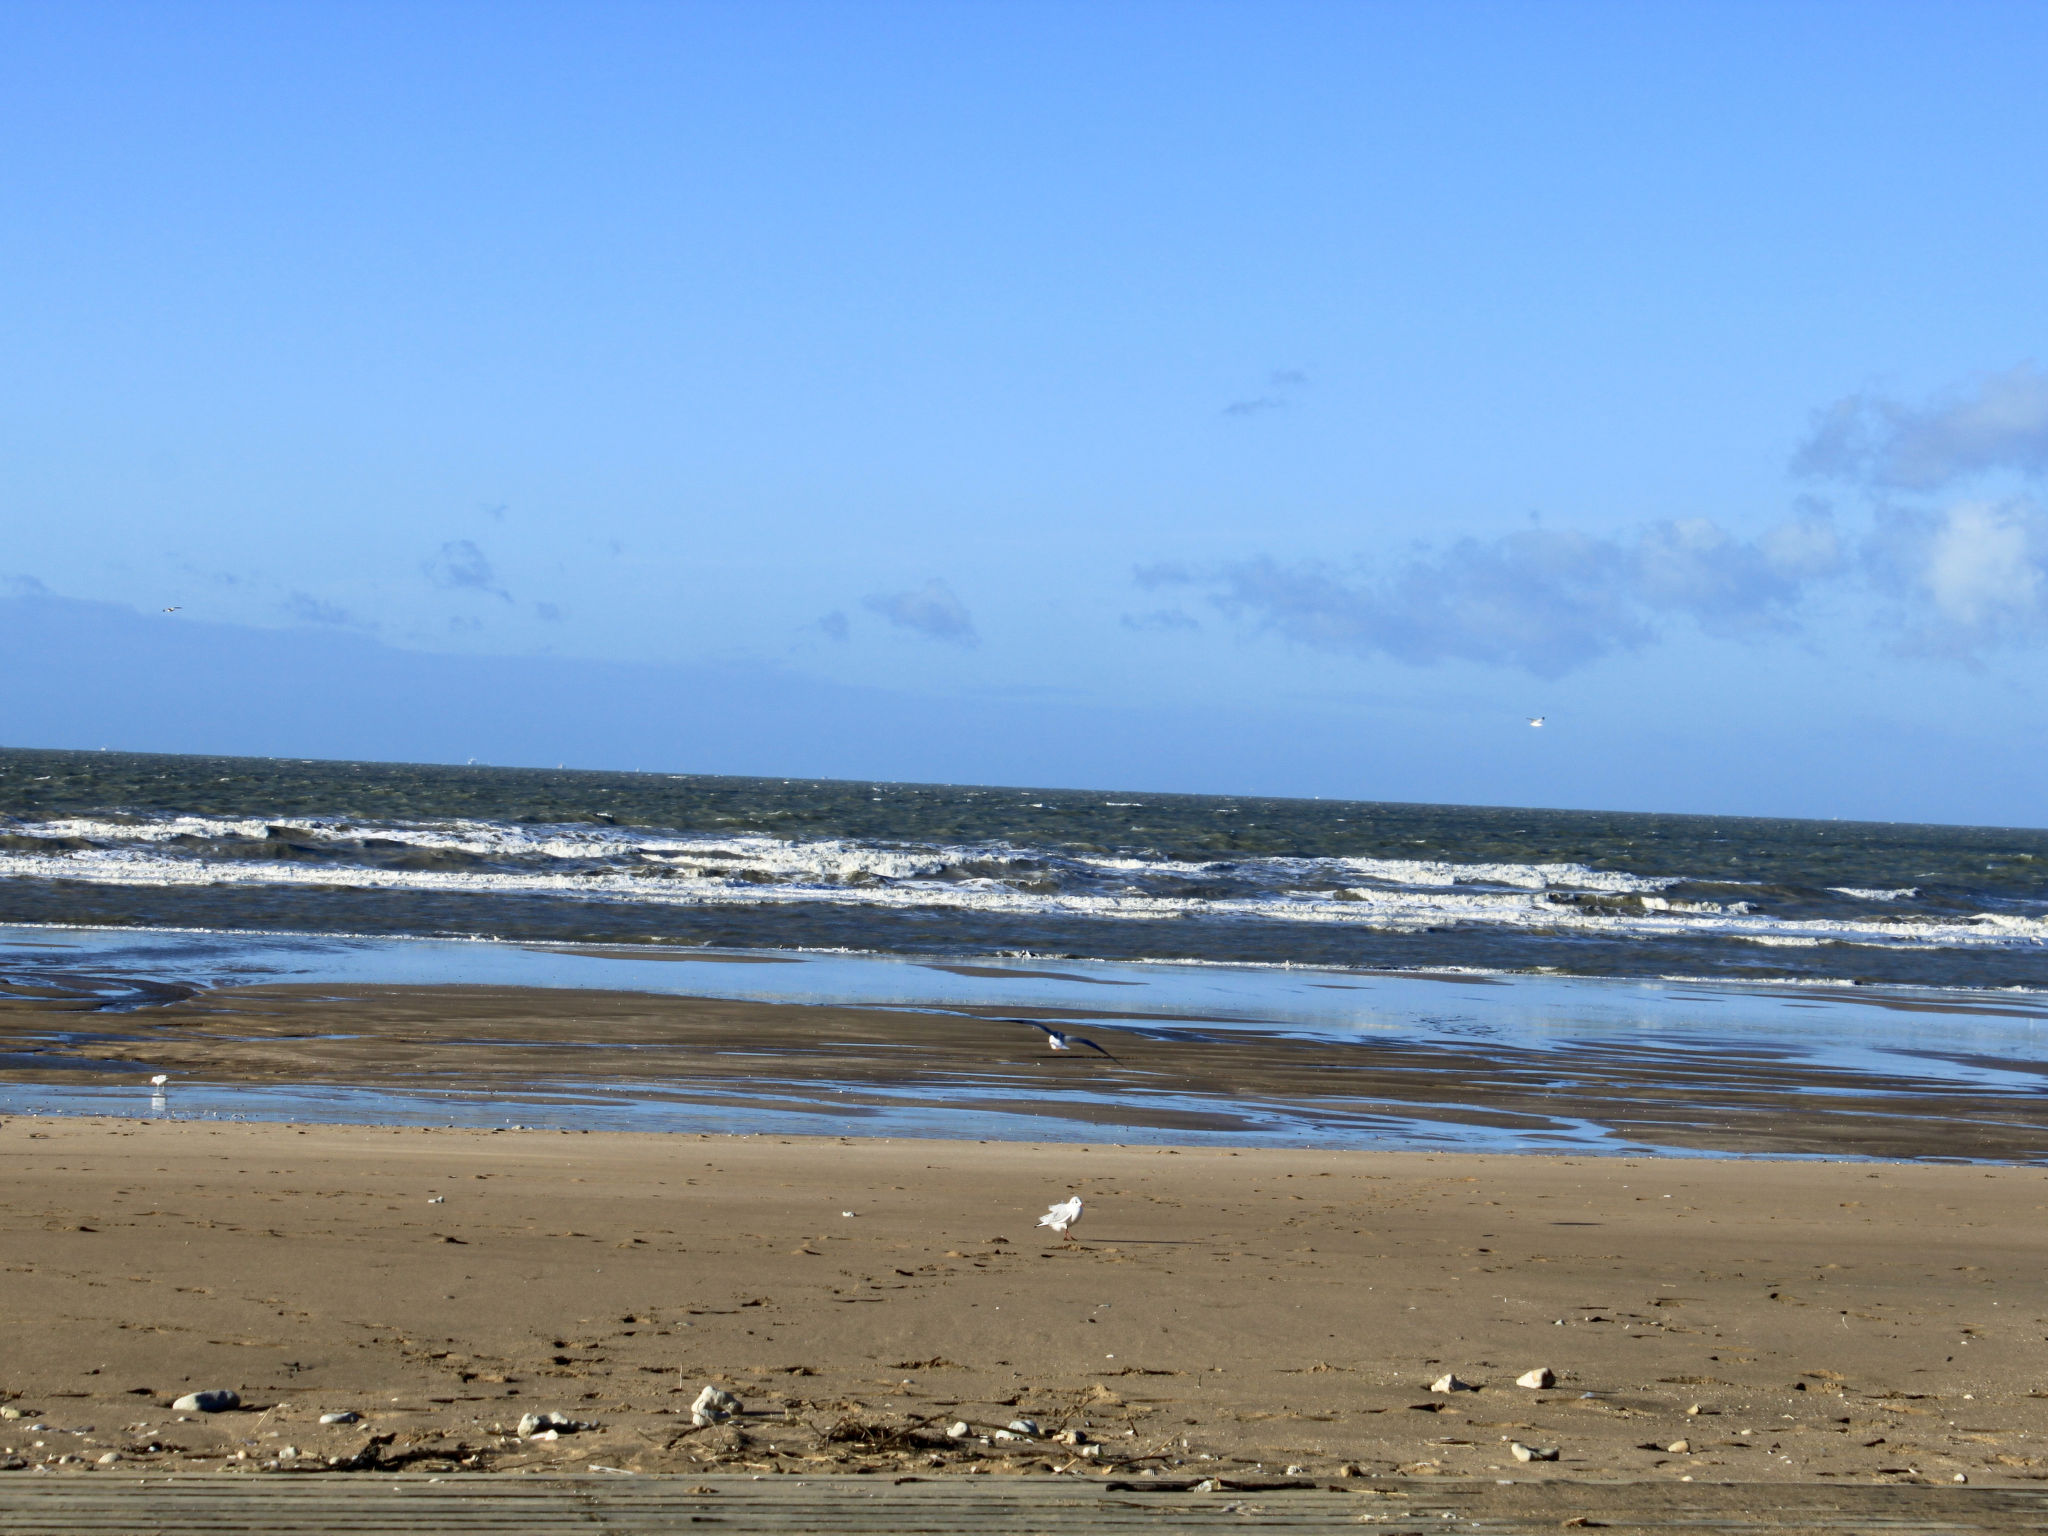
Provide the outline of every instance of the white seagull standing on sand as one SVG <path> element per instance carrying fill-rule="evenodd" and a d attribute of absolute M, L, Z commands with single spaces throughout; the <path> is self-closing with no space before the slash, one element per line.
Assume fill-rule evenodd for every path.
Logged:
<path fill-rule="evenodd" d="M 168 1074 L 156 1074 L 150 1080 L 153 1087 L 160 1092 L 164 1088 L 168 1081 Z"/>
<path fill-rule="evenodd" d="M 1055 1052 L 1067 1052 L 1077 1047 L 1084 1047 L 1114 1062 L 1119 1060 L 1095 1042 L 1084 1037 L 1073 1036 L 1044 1024 L 1028 1020 L 1013 1020 L 1039 1030 L 1046 1035 L 1049 1049 Z"/>
<path fill-rule="evenodd" d="M 1046 1214 L 1038 1219 L 1037 1225 L 1055 1231 L 1063 1240 L 1070 1241 L 1069 1229 L 1079 1222 L 1083 1209 L 1083 1203 L 1079 1195 L 1071 1196 L 1064 1202 L 1050 1206 Z"/>

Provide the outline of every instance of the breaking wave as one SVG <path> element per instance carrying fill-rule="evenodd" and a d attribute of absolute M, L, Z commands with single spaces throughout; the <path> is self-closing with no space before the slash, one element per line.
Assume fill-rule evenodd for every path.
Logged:
<path fill-rule="evenodd" d="M 539 825 L 483 820 L 381 821 L 323 816 L 288 820 L 187 815 L 124 815 L 0 821 L 0 877 L 132 886 L 270 886 L 567 896 L 599 901 L 705 907 L 794 903 L 1161 921 L 1196 917 L 1326 923 L 1398 932 L 1468 926 L 1645 937 L 1681 933 L 1784 946 L 1836 943 L 1935 948 L 2032 947 L 2048 942 L 2048 915 L 1935 906 L 1909 911 L 1919 888 L 1826 887 L 1802 892 L 1702 877 L 1650 876 L 1574 863 L 1461 862 L 1430 858 L 1248 856 L 1206 859 L 1026 846 L 1008 842 L 951 843 L 702 833 L 582 824 Z M 1892 908 L 1876 919 L 1872 902 Z"/>

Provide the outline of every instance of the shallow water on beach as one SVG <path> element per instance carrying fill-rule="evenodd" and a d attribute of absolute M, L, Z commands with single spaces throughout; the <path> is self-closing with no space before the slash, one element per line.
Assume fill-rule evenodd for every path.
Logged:
<path fill-rule="evenodd" d="M 70 987 L 96 1011 L 39 1016 L 55 1028 L 0 1067 L 0 1113 L 98 1113 L 456 1125 L 1259 1145 L 1319 1145 L 1629 1153 L 1696 1150 L 1653 1131 L 1575 1112 L 1575 1094 L 1618 1060 L 1729 1086 L 1753 1076 L 1814 1115 L 1867 1114 L 1885 1101 L 1953 1097 L 1944 1114 L 2038 1098 L 2048 1077 L 2048 1000 L 2021 993 L 1459 974 L 1422 975 L 1175 963 L 956 961 L 850 954 L 571 947 L 474 941 L 0 927 L 0 962 L 15 989 Z M 530 988 L 569 994 L 635 994 L 967 1016 L 1000 1024 L 1003 1009 L 1084 1032 L 1105 1027 L 1161 1041 L 1288 1041 L 1327 1045 L 1332 1067 L 1376 1047 L 1425 1072 L 1433 1056 L 1467 1073 L 1496 1061 L 1549 1094 L 1543 1113 L 1477 1107 L 1449 1074 L 1430 1103 L 1299 1102 L 1260 1093 L 1145 1094 L 1145 1115 L 1120 1114 L 1129 1099 L 1077 1085 L 1063 1089 L 1056 1111 L 1015 1112 L 1015 1084 L 956 1077 L 936 1096 L 929 1085 L 821 1084 L 763 1062 L 744 1087 L 658 1076 L 551 1077 L 539 1067 L 509 1089 L 389 1078 L 366 1084 L 215 1082 L 184 1075 L 155 1103 L 140 1061 L 128 1069 L 75 1054 L 95 1022 L 220 989 Z M 494 1062 L 516 1058 L 516 1042 L 475 1041 Z"/>

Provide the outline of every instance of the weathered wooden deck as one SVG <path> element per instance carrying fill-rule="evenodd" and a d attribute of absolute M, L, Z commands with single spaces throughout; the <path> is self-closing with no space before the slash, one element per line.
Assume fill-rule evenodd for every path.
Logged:
<path fill-rule="evenodd" d="M 192 1475 L 142 1479 L 97 1473 L 0 1477 L 0 1536 L 234 1536 L 234 1532 L 299 1536 L 373 1536 L 377 1533 L 594 1532 L 848 1533 L 953 1536 L 957 1533 L 1058 1533 L 1063 1536 L 1134 1532 L 1482 1532 L 1497 1536 L 1587 1528 L 1626 1532 L 1997 1533 L 2048 1531 L 2048 1490 L 1856 1485 L 1610 1484 L 1378 1481 L 1356 1487 L 1241 1487 L 1210 1491 L 1055 1477 L 895 1480 L 878 1476 L 731 1478 L 596 1476 L 577 1478 Z"/>

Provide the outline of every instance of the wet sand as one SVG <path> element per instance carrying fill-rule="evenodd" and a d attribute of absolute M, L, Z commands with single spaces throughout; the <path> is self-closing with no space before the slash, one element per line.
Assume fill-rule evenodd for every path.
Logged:
<path fill-rule="evenodd" d="M 193 1470 L 234 1468 L 771 1472 L 886 1470 L 944 1476 L 1047 1471 L 1127 1477 L 1425 1478 L 2030 1483 L 2048 1476 L 2048 1329 L 2038 1280 L 2048 1256 L 2048 1173 L 2017 1168 L 518 1132 L 19 1118 L 0 1123 L 0 1314 L 8 1319 L 0 1466 Z M 735 1425 L 693 1428 L 687 1406 L 707 1382 L 736 1392 L 747 1412 Z M 1034 1216 L 1071 1190 L 1089 1203 L 1073 1245 L 1034 1231 Z M 179 1393 L 218 1386 L 240 1392 L 241 1411 L 181 1417 L 168 1406 Z M 512 1436 L 521 1414 L 554 1411 L 592 1425 L 547 1443 Z M 1517 1462 L 1510 1442 L 1559 1451 L 1557 1462 Z M 1548 1391 L 1513 1384 L 1538 1366 L 1558 1374 Z M 1026 1417 L 1042 1432 L 1008 1441 L 995 1431 Z M 1479 1390 L 1431 1393 L 1447 1371 Z M 359 1412 L 358 1424 L 319 1426 L 331 1410 Z M 1100 1451 L 1050 1440 L 1080 1430 Z"/>
<path fill-rule="evenodd" d="M 133 1011 L 104 1011 L 105 993 L 83 984 L 0 996 L 0 1061 L 11 1084 L 122 1084 L 139 1110 L 148 1074 L 168 1071 L 189 1106 L 194 1085 L 479 1097 L 492 1107 L 542 1102 L 696 1110 L 693 1127 L 857 1129 L 864 1117 L 895 1129 L 919 1116 L 1008 1116 L 1000 1135 L 1168 1140 L 1178 1137 L 1363 1145 L 1388 1136 L 1479 1146 L 1655 1148 L 1727 1153 L 2028 1162 L 2048 1161 L 2048 1101 L 2010 1061 L 1978 1083 L 1901 1054 L 1884 1074 L 1807 1061 L 1755 1044 L 1649 1037 L 1576 1042 L 1567 1050 L 1373 1036 L 1336 1040 L 1245 1027 L 1241 1019 L 1213 1029 L 1112 1006 L 1092 1010 L 959 1007 L 938 1011 L 486 986 L 263 986 L 151 994 Z M 1081 1032 L 1112 1055 L 1049 1053 L 1032 1017 Z M 334 1109 L 334 1119 L 378 1118 L 358 1105 Z M 210 1101 L 236 1113 L 232 1091 Z"/>

